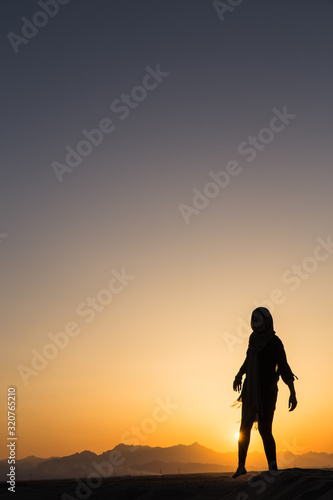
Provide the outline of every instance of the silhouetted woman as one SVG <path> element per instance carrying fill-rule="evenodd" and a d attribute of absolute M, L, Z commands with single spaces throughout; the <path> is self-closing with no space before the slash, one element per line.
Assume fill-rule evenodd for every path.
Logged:
<path fill-rule="evenodd" d="M 246 473 L 245 464 L 250 438 L 251 429 L 254 423 L 258 421 L 258 429 L 263 441 L 264 448 L 268 464 L 269 470 L 277 470 L 275 439 L 272 434 L 272 422 L 276 404 L 278 388 L 277 384 L 280 374 L 283 381 L 288 385 L 290 390 L 289 405 L 289 411 L 295 410 L 297 403 L 294 384 L 294 376 L 287 362 L 285 351 L 282 342 L 274 333 L 272 316 L 266 307 L 259 307 L 252 312 L 251 325 L 253 331 L 250 335 L 246 358 L 233 383 L 233 390 L 240 392 L 242 384 L 242 375 L 247 374 L 238 401 L 242 402 L 242 416 L 238 444 L 239 463 L 238 468 L 233 476 L 234 478 Z"/>

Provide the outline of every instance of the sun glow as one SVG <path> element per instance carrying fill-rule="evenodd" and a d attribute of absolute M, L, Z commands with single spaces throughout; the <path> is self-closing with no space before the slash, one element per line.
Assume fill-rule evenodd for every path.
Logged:
<path fill-rule="evenodd" d="M 238 431 L 235 436 L 237 441 L 238 441 L 240 433 Z"/>

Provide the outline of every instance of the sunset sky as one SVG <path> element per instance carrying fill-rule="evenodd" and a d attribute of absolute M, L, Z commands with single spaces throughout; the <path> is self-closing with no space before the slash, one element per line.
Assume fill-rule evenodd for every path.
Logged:
<path fill-rule="evenodd" d="M 2 90 L 0 232 L 1 371 L 0 458 L 7 458 L 7 388 L 17 387 L 17 458 L 63 456 L 87 449 L 99 454 L 122 442 L 158 446 L 198 443 L 221 452 L 236 450 L 240 411 L 230 407 L 237 397 L 231 385 L 247 351 L 251 310 L 264 304 L 273 314 L 275 330 L 285 346 L 290 366 L 299 379 L 295 384 L 299 404 L 294 412 L 288 413 L 288 389 L 281 380 L 273 428 L 278 450 L 333 452 L 332 289 L 333 276 L 332 171 L 333 0 L 244 1 L 230 11 L 218 13 L 212 1 L 184 0 L 117 0 L 72 0 L 45 14 L 44 1 L 3 0 L 1 20 Z M 249 451 L 264 451 L 258 433 L 253 432 Z"/>

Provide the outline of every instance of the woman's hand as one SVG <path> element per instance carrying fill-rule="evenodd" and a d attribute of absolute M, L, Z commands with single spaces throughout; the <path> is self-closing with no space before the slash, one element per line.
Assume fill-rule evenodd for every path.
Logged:
<path fill-rule="evenodd" d="M 240 392 L 241 391 L 242 383 L 242 375 L 237 374 L 234 380 L 233 385 L 233 390 L 236 391 Z"/>
<path fill-rule="evenodd" d="M 297 405 L 297 401 L 295 392 L 291 392 L 290 394 L 289 401 L 289 411 L 293 411 L 296 407 Z"/>

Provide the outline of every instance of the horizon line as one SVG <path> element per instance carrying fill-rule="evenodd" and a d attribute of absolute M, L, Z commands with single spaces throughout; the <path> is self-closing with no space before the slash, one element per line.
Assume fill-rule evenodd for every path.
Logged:
<path fill-rule="evenodd" d="M 45 457 L 41 457 L 36 455 L 28 455 L 22 458 L 17 459 L 16 461 L 26 460 L 28 458 L 37 458 L 43 460 L 63 458 L 86 452 L 92 453 L 98 456 L 113 450 L 121 445 L 129 448 L 133 447 L 138 448 L 151 448 L 149 449 L 158 448 L 166 449 L 179 446 L 192 447 L 190 446 L 198 445 L 203 448 L 205 448 L 216 453 L 225 454 L 234 453 L 238 453 L 237 449 L 230 451 L 217 451 L 214 449 L 200 444 L 200 443 L 196 441 L 188 445 L 181 443 L 174 445 L 166 446 L 134 445 L 122 443 L 123 442 L 119 443 L 113 447 L 98 454 L 98 453 L 92 451 L 87 449 L 64 455 L 57 455 Z M 312 453 L 320 454 L 320 453 L 329 455 L 333 454 L 333 450 L 331 453 L 323 451 L 314 451 L 310 450 L 306 452 L 301 454 L 297 453 L 292 453 L 292 454 L 296 456 L 300 456 Z M 249 454 L 253 454 L 256 453 L 265 455 L 263 451 L 252 450 L 254 451 L 249 451 Z M 276 452 L 277 454 L 281 453 L 290 452 L 291 453 L 288 449 L 284 449 Z M 5 461 L 9 458 L 7 457 L 3 458 L 0 458 L 0 462 Z"/>

